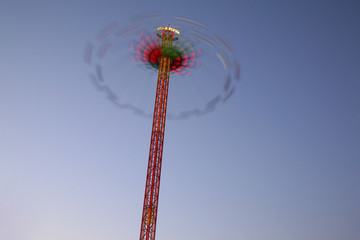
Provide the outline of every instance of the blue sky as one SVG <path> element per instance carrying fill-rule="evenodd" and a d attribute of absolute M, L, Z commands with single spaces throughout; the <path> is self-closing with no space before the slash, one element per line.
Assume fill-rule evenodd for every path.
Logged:
<path fill-rule="evenodd" d="M 93 1 L 3 1 L 0 13 L 0 134 L 0 240 L 39 240 L 78 239 L 94 240 L 137 239 L 139 235 L 151 126 L 151 120 L 117 108 L 95 89 L 88 78 L 89 68 L 83 59 L 86 46 L 105 27 L 114 22 L 124 26 L 128 25 L 129 17 L 148 12 L 159 12 L 167 25 L 175 15 L 206 23 L 206 31 L 210 34 L 218 33 L 233 46 L 233 58 L 240 62 L 241 77 L 233 96 L 209 114 L 184 120 L 168 120 L 166 128 L 157 230 L 157 239 L 186 239 L 317 240 L 360 239 L 360 203 L 360 81 L 360 28 L 359 3 L 354 1 L 219 1 L 212 3 L 205 1 Z M 199 81 L 204 88 L 215 80 L 205 67 L 220 64 L 210 53 L 208 58 L 202 57 L 204 69 L 199 68 Z M 123 79 L 131 79 L 134 63 L 130 61 L 118 65 Z M 184 98 L 195 98 L 190 91 Z M 123 49 L 130 52 L 128 43 Z"/>

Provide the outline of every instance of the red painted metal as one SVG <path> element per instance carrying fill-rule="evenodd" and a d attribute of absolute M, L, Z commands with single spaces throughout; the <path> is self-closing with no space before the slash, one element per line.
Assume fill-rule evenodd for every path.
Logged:
<path fill-rule="evenodd" d="M 151 140 L 150 147 L 148 165 L 146 181 L 144 201 L 141 225 L 140 240 L 154 240 L 155 238 L 157 216 L 159 195 L 160 182 L 162 158 L 165 126 L 167 103 L 170 69 L 172 61 L 169 57 L 162 55 L 159 59 L 159 68 L 157 86 L 155 101 L 153 120 Z M 170 31 L 162 31 L 162 50 L 171 48 L 174 35 L 174 33 Z"/>

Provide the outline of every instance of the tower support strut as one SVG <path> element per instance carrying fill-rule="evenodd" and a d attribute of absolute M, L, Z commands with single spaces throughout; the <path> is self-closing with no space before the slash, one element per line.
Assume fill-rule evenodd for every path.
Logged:
<path fill-rule="evenodd" d="M 152 130 L 147 172 L 143 209 L 141 223 L 140 240 L 154 240 L 155 238 L 158 206 L 160 182 L 162 159 L 165 126 L 167 103 L 169 81 L 171 61 L 171 58 L 164 54 L 167 50 L 171 49 L 174 36 L 174 32 L 169 28 L 164 28 L 161 35 L 162 41 L 162 49 L 163 53 L 159 60 L 159 67 L 157 85 L 154 109 Z"/>

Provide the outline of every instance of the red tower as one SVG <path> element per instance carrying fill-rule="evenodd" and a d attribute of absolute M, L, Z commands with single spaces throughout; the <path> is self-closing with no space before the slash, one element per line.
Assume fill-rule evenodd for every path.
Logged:
<path fill-rule="evenodd" d="M 173 40 L 176 40 L 175 33 L 179 34 L 178 30 L 168 27 L 159 27 L 158 30 L 162 30 L 161 34 L 157 35 L 162 38 L 161 50 L 161 54 L 158 60 L 159 64 L 158 76 L 154 110 L 151 140 L 149 154 L 144 200 L 141 225 L 140 240 L 154 240 L 155 236 L 157 216 L 160 182 L 162 158 L 163 147 L 165 126 L 169 80 L 170 72 L 173 59 L 167 54 L 171 52 Z"/>

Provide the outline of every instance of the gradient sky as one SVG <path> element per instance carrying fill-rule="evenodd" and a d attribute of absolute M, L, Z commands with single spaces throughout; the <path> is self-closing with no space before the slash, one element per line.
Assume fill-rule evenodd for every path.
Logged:
<path fill-rule="evenodd" d="M 88 79 L 88 69 L 83 59 L 86 44 L 103 28 L 114 21 L 126 25 L 130 16 L 145 12 L 160 12 L 165 18 L 184 16 L 205 23 L 208 31 L 220 33 L 234 48 L 234 55 L 241 65 L 241 79 L 233 96 L 214 111 L 204 116 L 181 120 L 167 121 L 165 140 L 157 229 L 157 240 L 196 240 L 240 239 L 253 240 L 360 240 L 360 5 L 358 1 L 240 1 L 136 1 L 91 0 L 87 1 L 12 1 L 2 0 L 0 13 L 0 240 L 123 240 L 138 239 L 139 235 L 151 126 L 151 120 L 117 108 L 95 89 Z"/>

